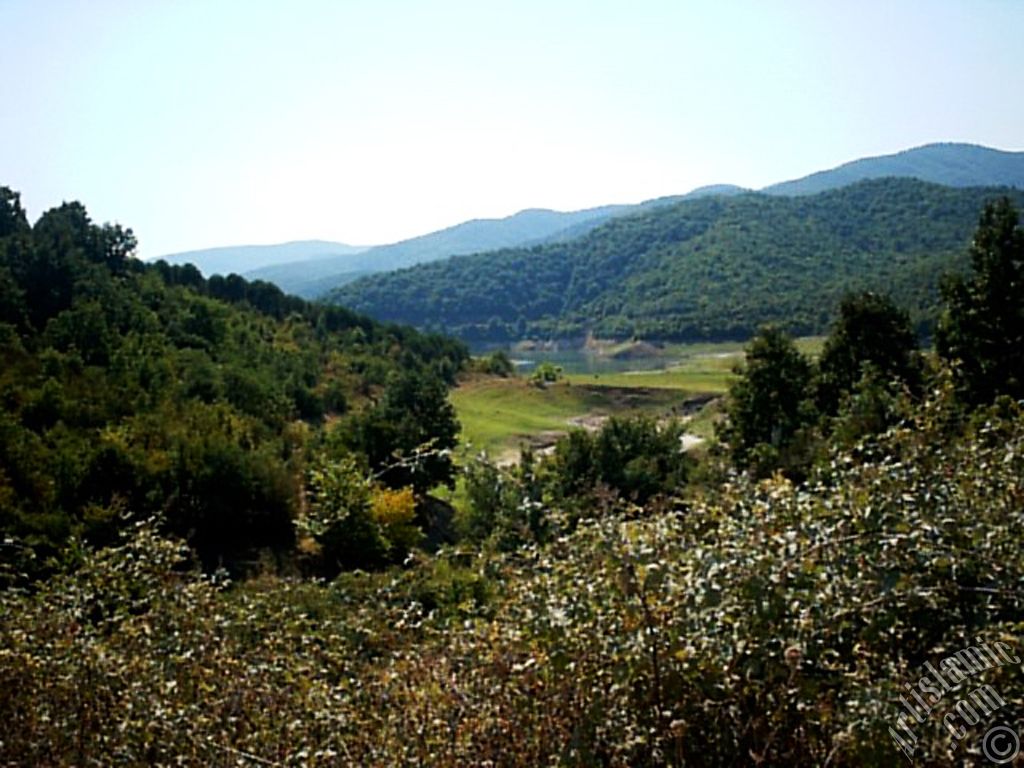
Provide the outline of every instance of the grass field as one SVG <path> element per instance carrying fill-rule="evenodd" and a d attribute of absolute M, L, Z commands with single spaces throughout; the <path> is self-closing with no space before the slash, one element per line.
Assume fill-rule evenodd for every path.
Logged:
<path fill-rule="evenodd" d="M 666 364 L 660 367 L 652 367 L 649 361 L 638 361 L 634 370 L 613 370 L 589 373 L 567 372 L 566 380 L 578 384 L 629 388 L 633 387 L 677 389 L 695 393 L 700 392 L 724 393 L 734 377 L 733 368 L 743 362 L 745 343 L 737 342 L 668 345 L 659 351 L 659 356 Z M 796 345 L 801 352 L 813 358 L 819 354 L 823 343 L 823 337 L 804 337 L 796 340 Z"/>
<path fill-rule="evenodd" d="M 664 359 L 665 367 L 650 370 L 650 360 L 637 361 L 637 370 L 616 370 L 594 373 L 567 373 L 562 381 L 544 388 L 530 385 L 526 375 L 508 378 L 472 377 L 451 392 L 451 399 L 462 426 L 462 447 L 465 452 L 475 454 L 483 451 L 498 461 L 515 454 L 521 445 L 551 442 L 574 424 L 618 414 L 647 413 L 656 416 L 666 415 L 679 408 L 687 399 L 704 394 L 724 394 L 734 376 L 733 368 L 743 360 L 744 343 L 671 345 L 659 350 L 659 358 Z M 721 406 L 713 404 L 692 419 L 692 432 L 706 438 L 710 437 Z M 822 340 L 818 338 L 797 339 L 797 345 L 806 355 L 815 356 L 820 352 Z"/>
<path fill-rule="evenodd" d="M 681 405 L 687 396 L 677 389 L 598 386 L 563 381 L 541 388 L 531 385 L 522 377 L 504 379 L 487 377 L 466 381 L 451 393 L 451 399 L 462 425 L 462 446 L 473 454 L 485 451 L 493 458 L 499 459 L 510 451 L 516 451 L 520 445 L 536 442 L 538 438 L 552 438 L 568 430 L 573 421 L 612 415 L 644 412 L 659 415 Z"/>

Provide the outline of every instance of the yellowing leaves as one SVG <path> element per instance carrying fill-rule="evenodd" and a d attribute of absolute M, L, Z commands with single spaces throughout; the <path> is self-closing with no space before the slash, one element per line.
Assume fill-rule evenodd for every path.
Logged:
<path fill-rule="evenodd" d="M 371 515 L 380 527 L 384 536 L 394 549 L 406 552 L 419 543 L 424 535 L 415 522 L 415 499 L 411 486 L 397 490 L 382 488 L 375 489 L 371 496 Z"/>

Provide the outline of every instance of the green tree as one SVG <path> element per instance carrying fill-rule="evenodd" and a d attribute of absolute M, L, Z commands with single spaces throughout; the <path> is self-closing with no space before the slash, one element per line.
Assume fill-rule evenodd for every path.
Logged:
<path fill-rule="evenodd" d="M 0 186 L 0 238 L 16 234 L 26 234 L 29 230 L 26 214 L 20 202 L 20 194 L 7 187 Z"/>
<path fill-rule="evenodd" d="M 504 350 L 498 350 L 482 361 L 481 368 L 485 373 L 505 378 L 514 375 L 515 371 L 514 365 L 508 355 Z"/>
<path fill-rule="evenodd" d="M 372 486 L 353 457 L 346 456 L 337 461 L 321 463 L 309 471 L 309 505 L 305 515 L 299 520 L 299 528 L 314 539 L 321 548 L 322 567 L 326 576 L 333 577 L 341 570 L 378 568 L 387 562 L 388 544 L 372 513 Z"/>
<path fill-rule="evenodd" d="M 561 366 L 557 366 L 548 361 L 544 361 L 537 366 L 530 377 L 530 383 L 539 387 L 544 387 L 561 379 L 563 375 L 563 370 Z"/>
<path fill-rule="evenodd" d="M 819 408 L 826 414 L 835 415 L 845 394 L 851 393 L 868 365 L 873 366 L 873 379 L 885 382 L 898 381 L 916 392 L 920 388 L 922 370 L 916 340 L 908 313 L 896 306 L 888 296 L 870 292 L 846 294 L 840 304 L 838 317 L 825 344 L 818 365 L 817 398 Z"/>
<path fill-rule="evenodd" d="M 954 367 L 958 388 L 963 398 L 974 405 L 989 402 L 1002 393 L 1017 399 L 1024 397 L 1024 232 L 1020 225 L 1018 211 L 1007 197 L 985 206 L 970 249 L 972 272 L 969 277 L 951 276 L 941 287 L 946 306 L 938 329 L 937 346 L 940 355 Z"/>
<path fill-rule="evenodd" d="M 498 467 L 480 456 L 465 468 L 465 483 L 467 503 L 458 520 L 458 526 L 461 537 L 473 542 L 482 542 L 496 534 L 496 545 L 503 550 L 513 550 L 532 538 L 527 514 L 528 510 L 526 491 L 512 472 Z"/>
<path fill-rule="evenodd" d="M 811 364 L 796 348 L 791 338 L 778 328 L 769 326 L 761 329 L 747 348 L 745 366 L 737 371 L 739 377 L 730 388 L 727 403 L 728 422 L 724 435 L 734 462 L 741 468 L 752 467 L 760 474 L 781 467 L 792 467 L 798 460 L 800 438 L 817 417 L 809 398 L 812 373 Z"/>
<path fill-rule="evenodd" d="M 630 417 L 612 417 L 594 435 L 578 428 L 557 441 L 547 474 L 550 488 L 559 499 L 586 498 L 601 484 L 621 497 L 643 505 L 655 496 L 672 494 L 685 484 L 691 464 L 681 446 L 682 426 L 677 422 L 661 426 L 652 418 L 642 415 Z"/>
<path fill-rule="evenodd" d="M 670 494 L 685 485 L 690 462 L 682 450 L 682 426 L 676 421 L 661 428 L 654 419 L 646 416 L 627 418 L 612 417 L 595 436 L 594 454 L 600 479 L 623 496 L 642 505 L 658 494 Z"/>
<path fill-rule="evenodd" d="M 382 396 L 375 406 L 351 419 L 350 430 L 343 440 L 349 448 L 366 455 L 372 470 L 378 474 L 382 482 L 393 488 L 412 486 L 419 495 L 440 484 L 453 485 L 454 469 L 450 453 L 457 444 L 457 436 L 460 428 L 454 410 L 448 401 L 446 388 L 438 378 L 422 371 L 406 370 L 391 374 Z"/>

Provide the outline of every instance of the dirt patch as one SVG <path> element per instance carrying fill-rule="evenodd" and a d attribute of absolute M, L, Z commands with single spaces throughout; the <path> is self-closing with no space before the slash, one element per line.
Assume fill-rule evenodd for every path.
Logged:
<path fill-rule="evenodd" d="M 689 433 L 685 433 L 680 437 L 681 449 L 684 453 L 704 443 L 706 441 L 702 437 Z"/>
<path fill-rule="evenodd" d="M 519 447 L 507 449 L 497 456 L 495 462 L 496 466 L 505 468 L 519 464 L 521 449 L 527 446 L 536 456 L 544 456 L 551 455 L 558 440 L 566 435 L 568 431 L 554 430 L 549 430 L 532 435 L 520 437 Z"/>
<path fill-rule="evenodd" d="M 660 356 L 662 354 L 662 350 L 650 343 L 641 341 L 629 344 L 611 352 L 608 357 L 615 360 L 624 360 L 647 359 Z"/>
<path fill-rule="evenodd" d="M 608 419 L 608 415 L 598 414 L 587 414 L 582 416 L 570 418 L 567 423 L 572 427 L 582 428 L 588 431 L 593 432 L 601 428 Z"/>

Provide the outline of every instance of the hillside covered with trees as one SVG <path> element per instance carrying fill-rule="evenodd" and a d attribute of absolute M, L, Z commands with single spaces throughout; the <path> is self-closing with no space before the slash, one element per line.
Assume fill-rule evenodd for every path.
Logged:
<path fill-rule="evenodd" d="M 778 327 L 759 330 L 730 390 L 717 446 L 701 458 L 680 451 L 681 424 L 613 418 L 597 432 L 573 431 L 545 458 L 525 452 L 517 466 L 500 469 L 482 456 L 464 468 L 465 503 L 453 522 L 456 546 L 424 547 L 408 503 L 447 475 L 445 409 L 403 373 L 434 381 L 461 358 L 459 346 L 338 314 L 339 330 L 323 331 L 321 311 L 297 303 L 282 320 L 246 300 L 210 299 L 211 283 L 185 287 L 166 266 L 144 269 L 126 258 L 129 232 L 91 226 L 78 206 L 47 213 L 30 231 L 8 192 L 3 226 L 5 335 L 4 424 L 4 584 L 0 586 L 0 762 L 6 765 L 713 766 L 892 766 L 908 757 L 927 765 L 979 765 L 1007 755 L 991 734 L 1019 725 L 1024 712 L 1019 635 L 1024 616 L 1024 351 L 1024 230 L 1008 198 L 984 207 L 962 274 L 943 280 L 936 355 L 921 352 L 908 313 L 885 295 L 867 292 L 843 297 L 818 360 L 806 359 Z M 233 463 L 259 459 L 270 471 L 315 451 L 311 435 L 278 458 L 285 436 L 272 428 L 283 412 L 293 437 L 341 414 L 303 406 L 285 387 L 277 411 L 255 415 L 234 404 L 183 390 L 178 355 L 198 349 L 227 364 L 244 347 L 291 372 L 302 349 L 348 359 L 345 394 L 356 417 L 308 469 L 308 509 L 296 512 L 297 530 L 348 567 L 326 579 L 308 579 L 273 561 L 245 579 L 203 568 L 202 543 L 172 524 L 234 484 Z M 72 297 L 120 298 L 170 371 L 162 377 L 125 379 L 124 332 L 79 313 L 70 324 L 55 324 L 68 297 L 41 288 L 66 271 Z M 43 571 L 10 554 L 38 550 L 37 521 L 77 520 Z M 416 426 L 428 449 L 375 465 L 375 452 Z M 215 348 L 203 346 L 205 324 L 188 325 L 200 305 L 222 315 L 226 330 Z M 172 478 L 183 484 L 164 499 L 167 527 L 142 487 Z M 253 521 L 233 516 L 225 536 L 252 544 Z M 249 346 L 229 341 L 246 322 L 265 335 Z M 106 348 L 66 335 L 68 326 L 111 340 Z M 47 487 L 87 500 L 85 507 L 60 506 Z M 220 474 L 217 482 L 188 486 L 191 469 Z M 119 387 L 117 399 L 98 399 L 96 380 Z M 122 524 L 106 531 L 90 523 L 115 514 Z M 190 441 L 200 442 L 201 462 L 189 465 Z M 45 263 L 54 265 L 45 281 L 29 280 Z"/>
<path fill-rule="evenodd" d="M 748 339 L 762 323 L 775 322 L 794 334 L 824 333 L 842 294 L 848 290 L 883 290 L 909 311 L 917 332 L 929 332 L 937 319 L 939 278 L 945 270 L 961 269 L 979 209 L 1002 191 L 982 188 L 953 189 L 910 179 L 868 180 L 813 196 L 785 197 L 757 194 L 701 198 L 615 220 L 573 241 L 454 258 L 359 280 L 331 294 L 330 300 L 383 319 L 449 333 L 472 342 L 498 342 L 526 338 L 631 337 L 689 340 Z M 1024 193 L 1011 191 L 1014 200 L 1024 202 Z"/>
<path fill-rule="evenodd" d="M 914 178 L 936 184 L 954 187 L 1006 186 L 1024 189 L 1024 152 L 1009 152 L 966 143 L 935 143 L 902 151 L 895 154 L 864 158 L 843 164 L 835 168 L 817 172 L 805 177 L 772 185 L 761 190 L 766 193 L 792 196 L 814 194 L 868 179 L 891 177 Z"/>
<path fill-rule="evenodd" d="M 681 200 L 705 196 L 734 194 L 741 190 L 724 184 L 692 191 L 686 195 L 654 199 L 631 205 L 609 205 L 577 211 L 563 212 L 544 209 L 527 209 L 502 219 L 477 219 L 395 243 L 368 248 L 357 254 L 345 253 L 293 263 L 273 265 L 247 271 L 246 277 L 272 282 L 287 292 L 312 299 L 319 298 L 329 291 L 363 276 L 445 259 L 450 256 L 476 253 L 514 247 L 528 247 L 548 242 L 563 242 L 581 236 L 613 218 L 656 208 Z"/>
<path fill-rule="evenodd" d="M 0 187 L 0 547 L 4 548 L 2 582 L 18 574 L 51 572 L 72 554 L 69 541 L 98 545 L 111 542 L 132 521 L 158 514 L 165 529 L 189 543 L 205 567 L 245 571 L 258 557 L 293 558 L 304 512 L 315 506 L 315 474 L 330 457 L 349 456 L 351 475 L 373 473 L 396 491 L 415 484 L 417 494 L 451 478 L 451 464 L 438 453 L 422 477 L 390 467 L 432 440 L 435 453 L 452 448 L 457 427 L 444 395 L 467 354 L 458 342 L 376 322 L 338 307 L 314 306 L 284 294 L 272 284 L 246 281 L 236 275 L 204 279 L 193 265 L 144 264 L 132 256 L 135 243 L 131 230 L 93 224 L 82 204 L 68 203 L 46 212 L 30 227 L 16 193 Z"/>

